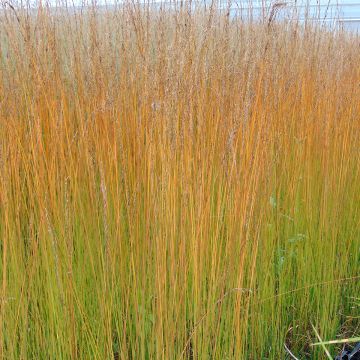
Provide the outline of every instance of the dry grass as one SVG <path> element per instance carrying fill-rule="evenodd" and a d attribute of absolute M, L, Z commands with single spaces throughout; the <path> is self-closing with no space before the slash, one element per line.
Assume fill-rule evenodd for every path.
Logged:
<path fill-rule="evenodd" d="M 82 12 L 64 8 L 53 10 L 44 7 L 34 11 L 8 9 L 1 14 L 0 95 L 0 199 L 1 270 L 0 357 L 8 359 L 93 359 L 284 359 L 284 342 L 292 352 L 318 360 L 324 355 L 319 347 L 307 347 L 315 339 L 310 326 L 313 322 L 324 340 L 335 337 L 360 311 L 352 302 L 359 294 L 360 207 L 360 57 L 359 38 L 293 24 L 243 23 L 212 9 L 188 11 L 190 6 L 177 4 L 177 10 L 153 10 L 129 3 L 111 10 L 92 8 Z M 359 328 L 347 328 L 355 336 Z"/>

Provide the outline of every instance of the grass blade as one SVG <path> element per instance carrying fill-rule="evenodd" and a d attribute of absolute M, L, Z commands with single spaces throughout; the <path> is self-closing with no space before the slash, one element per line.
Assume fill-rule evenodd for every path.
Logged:
<path fill-rule="evenodd" d="M 314 331 L 316 335 L 320 342 L 319 341 L 319 345 L 321 345 L 328 358 L 328 359 L 332 360 L 333 359 L 325 345 L 316 329 L 313 324 L 311 324 Z"/>

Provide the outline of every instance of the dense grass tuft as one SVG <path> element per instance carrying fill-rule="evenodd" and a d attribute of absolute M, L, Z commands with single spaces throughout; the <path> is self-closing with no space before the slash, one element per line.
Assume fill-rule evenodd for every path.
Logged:
<path fill-rule="evenodd" d="M 186 3 L 173 9 L 159 9 L 127 3 L 114 9 L 92 8 L 75 11 L 66 8 L 29 10 L 8 8 L 0 15 L 0 215 L 1 261 L 0 358 L 17 359 L 285 359 L 284 344 L 301 358 L 321 359 L 325 356 L 321 347 L 309 347 L 317 339 L 311 327 L 312 323 L 324 341 L 339 336 L 354 337 L 359 335 L 360 163 L 360 38 L 301 25 L 270 22 L 245 23 L 217 12 L 214 7 L 194 10 Z"/>

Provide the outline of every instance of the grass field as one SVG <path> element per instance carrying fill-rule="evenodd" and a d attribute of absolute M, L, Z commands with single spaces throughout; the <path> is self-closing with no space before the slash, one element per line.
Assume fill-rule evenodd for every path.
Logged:
<path fill-rule="evenodd" d="M 309 345 L 318 340 L 313 326 L 323 340 L 360 336 L 360 39 L 354 35 L 295 24 L 270 21 L 245 23 L 217 12 L 215 7 L 195 10 L 187 3 L 178 3 L 174 9 L 158 10 L 128 2 L 119 8 L 77 10 L 40 8 L 31 12 L 9 6 L 1 13 L 0 32 L 0 297 L 0 359 L 288 359 L 284 345 L 300 359 L 327 359 L 323 347 Z M 334 357 L 341 347 L 332 344 L 327 349 Z"/>

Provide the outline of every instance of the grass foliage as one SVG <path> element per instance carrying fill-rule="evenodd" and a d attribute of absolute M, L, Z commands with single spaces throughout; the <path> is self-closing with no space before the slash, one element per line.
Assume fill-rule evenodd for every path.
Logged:
<path fill-rule="evenodd" d="M 326 358 L 320 346 L 309 347 L 316 340 L 311 323 L 324 339 L 359 336 L 359 322 L 360 176 L 360 38 L 340 32 L 328 32 L 307 24 L 267 22 L 245 23 L 217 11 L 214 6 L 198 10 L 186 3 L 177 3 L 173 9 L 128 3 L 110 9 L 95 7 L 81 9 L 40 7 L 32 10 L 4 5 L 0 25 L 0 292 L 0 358 L 13 359 L 285 359 L 284 344 L 296 354 L 313 359 Z"/>

